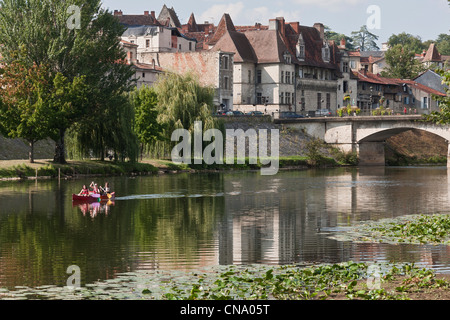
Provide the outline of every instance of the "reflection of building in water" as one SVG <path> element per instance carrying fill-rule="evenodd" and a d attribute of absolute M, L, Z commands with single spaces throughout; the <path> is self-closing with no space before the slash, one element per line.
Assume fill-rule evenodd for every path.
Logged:
<path fill-rule="evenodd" d="M 355 170 L 338 170 L 327 172 L 295 172 L 272 177 L 246 173 L 224 175 L 224 191 L 225 213 L 219 229 L 218 246 L 220 264 L 248 264 L 254 263 L 277 264 L 288 264 L 306 262 L 321 262 L 334 263 L 354 259 L 358 261 L 389 261 L 399 257 L 407 261 L 427 261 L 420 256 L 421 249 L 409 254 L 406 247 L 375 244 L 363 244 L 331 240 L 327 235 L 359 222 L 389 218 L 416 213 L 417 208 L 423 208 L 429 212 L 449 202 L 447 183 L 441 183 L 448 178 L 435 170 L 422 174 L 411 174 L 411 169 L 388 169 L 384 168 L 359 168 Z M 443 184 L 439 192 L 434 192 L 436 203 L 430 200 L 430 186 L 429 179 L 436 179 L 436 185 Z"/>
<path fill-rule="evenodd" d="M 329 217 L 323 205 L 323 188 L 312 188 L 308 185 L 302 185 L 306 180 L 301 177 L 292 177 L 292 179 L 279 179 L 275 177 L 261 176 L 255 173 L 244 176 L 230 175 L 225 178 L 224 192 L 225 196 L 225 220 L 222 224 L 219 235 L 219 264 L 244 264 L 253 263 L 276 264 L 287 264 L 305 261 L 322 261 L 326 251 L 331 248 L 334 252 L 341 245 L 324 237 L 317 236 L 321 225 L 325 226 L 329 225 Z"/>

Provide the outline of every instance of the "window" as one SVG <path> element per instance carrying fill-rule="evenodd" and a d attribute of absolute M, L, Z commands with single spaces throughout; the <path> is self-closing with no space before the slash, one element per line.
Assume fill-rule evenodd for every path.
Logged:
<path fill-rule="evenodd" d="M 321 93 L 317 93 L 317 110 L 321 109 L 322 107 L 322 97 Z"/>
<path fill-rule="evenodd" d="M 223 87 L 223 89 L 228 90 L 229 88 L 229 78 L 228 76 L 224 76 Z"/>
<path fill-rule="evenodd" d="M 299 77 L 302 78 L 304 77 L 303 69 L 301 67 L 299 70 Z"/>
<path fill-rule="evenodd" d="M 286 81 L 284 81 L 288 84 L 290 84 L 290 72 L 288 71 L 286 71 Z"/>
<path fill-rule="evenodd" d="M 349 72 L 349 66 L 348 62 L 343 62 L 342 68 L 342 72 L 347 73 Z"/>
<path fill-rule="evenodd" d="M 286 91 L 286 96 L 285 100 L 286 104 L 291 104 L 291 93 L 287 92 Z"/>
<path fill-rule="evenodd" d="M 280 97 L 280 104 L 284 104 L 284 92 L 281 92 Z"/>
<path fill-rule="evenodd" d="M 284 75 L 284 71 L 281 71 L 281 83 L 284 83 L 285 80 Z"/>
<path fill-rule="evenodd" d="M 257 104 L 262 104 L 262 93 L 258 92 L 257 95 Z"/>
<path fill-rule="evenodd" d="M 352 69 L 356 69 L 356 61 L 352 60 L 350 62 L 350 68 Z"/>
<path fill-rule="evenodd" d="M 331 109 L 331 95 L 332 94 L 328 93 L 326 95 L 326 107 L 327 109 Z"/>
<path fill-rule="evenodd" d="M 291 73 L 292 77 L 292 82 L 290 83 L 295 84 L 295 72 L 293 72 Z"/>
<path fill-rule="evenodd" d="M 323 48 L 322 49 L 322 57 L 324 62 L 329 62 L 330 60 L 330 50 L 328 46 L 327 46 Z"/>
<path fill-rule="evenodd" d="M 428 97 L 423 97 L 423 102 L 422 109 L 428 109 Z"/>
<path fill-rule="evenodd" d="M 142 73 L 142 78 L 145 78 L 145 72 Z"/>
<path fill-rule="evenodd" d="M 192 51 L 192 42 L 189 42 L 189 51 Z"/>
<path fill-rule="evenodd" d="M 347 81 L 343 81 L 343 92 L 346 93 L 348 92 L 348 83 Z M 364 87 L 365 87 L 363 83 L 363 89 L 364 91 Z"/>
<path fill-rule="evenodd" d="M 305 56 L 305 45 L 302 34 L 300 32 L 296 47 L 296 53 L 297 57 L 301 60 L 304 60 Z"/>
<path fill-rule="evenodd" d="M 257 70 L 257 83 L 262 83 L 262 72 L 261 70 Z"/>
<path fill-rule="evenodd" d="M 150 46 L 150 41 L 148 38 L 146 41 L 146 48 L 149 48 Z"/>
<path fill-rule="evenodd" d="M 179 45 L 179 49 L 181 52 L 181 48 L 182 48 L 180 43 Z"/>
<path fill-rule="evenodd" d="M 299 44 L 299 49 L 298 56 L 300 59 L 304 59 L 305 57 L 305 47 L 302 43 L 300 46 Z"/>
<path fill-rule="evenodd" d="M 227 69 L 225 70 L 229 69 L 229 57 L 227 56 L 223 56 L 223 69 Z"/>
<path fill-rule="evenodd" d="M 251 79 L 252 75 L 252 74 L 251 70 L 248 70 L 248 83 L 252 83 Z"/>

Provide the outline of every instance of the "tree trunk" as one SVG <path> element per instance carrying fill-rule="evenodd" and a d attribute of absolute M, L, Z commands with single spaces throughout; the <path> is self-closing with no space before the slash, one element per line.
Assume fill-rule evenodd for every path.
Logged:
<path fill-rule="evenodd" d="M 60 129 L 59 136 L 58 140 L 56 141 L 55 148 L 54 163 L 60 164 L 64 164 L 66 163 L 65 156 L 65 147 L 64 143 L 65 129 Z"/>
<path fill-rule="evenodd" d="M 29 159 L 30 163 L 34 163 L 35 162 L 34 159 L 34 143 L 36 143 L 32 140 L 33 141 L 29 141 L 30 150 L 29 151 Z"/>

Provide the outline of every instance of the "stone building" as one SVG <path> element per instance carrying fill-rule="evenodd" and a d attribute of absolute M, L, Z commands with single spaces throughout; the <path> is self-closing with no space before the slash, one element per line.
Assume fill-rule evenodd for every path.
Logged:
<path fill-rule="evenodd" d="M 426 68 L 434 68 L 436 67 L 442 69 L 448 70 L 450 67 L 450 56 L 441 55 L 438 50 L 435 44 L 436 43 L 431 43 L 427 51 L 425 51 L 420 55 L 416 55 L 416 59 L 422 63 Z"/>
<path fill-rule="evenodd" d="M 141 63 L 137 58 L 137 51 L 138 45 L 122 40 L 121 43 L 122 46 L 127 55 L 126 62 L 134 67 L 135 73 L 133 79 L 136 80 L 136 85 L 138 89 L 144 85 L 148 86 L 152 86 L 157 80 L 159 75 L 163 73 L 163 69 L 155 65 L 154 63 L 152 64 Z"/>
<path fill-rule="evenodd" d="M 433 96 L 445 96 L 446 94 L 438 91 L 413 80 L 385 78 L 362 69 L 353 74 L 358 77 L 358 107 L 367 112 L 371 112 L 382 105 L 386 108 L 390 109 L 396 114 L 404 114 L 406 109 L 406 114 L 429 114 L 439 110 L 439 104 Z"/>
<path fill-rule="evenodd" d="M 292 111 L 298 113 L 327 108 L 335 111 L 337 107 L 337 79 L 341 76 L 337 58 L 337 48 L 334 44 L 330 45 L 324 37 L 324 28 L 323 24 L 317 24 L 313 27 L 300 26 L 298 22 L 288 23 L 281 17 L 270 20 L 268 26 L 257 25 L 253 27 L 235 27 L 229 15 L 224 14 L 213 35 L 207 43 L 209 50 L 222 50 L 235 53 L 234 68 L 234 95 L 233 102 L 235 109 L 247 112 L 253 110 L 258 110 L 270 114 L 276 114 L 285 111 Z"/>
<path fill-rule="evenodd" d="M 208 86 L 214 88 L 215 93 L 214 98 L 214 104 L 218 110 L 228 110 L 233 109 L 233 57 L 234 53 L 214 50 L 205 50 L 207 51 L 185 52 L 179 52 L 175 53 L 165 52 L 149 53 L 140 55 L 143 63 L 150 64 L 154 63 L 168 72 L 173 72 L 181 74 L 192 73 L 197 76 L 200 84 L 204 86 Z"/>

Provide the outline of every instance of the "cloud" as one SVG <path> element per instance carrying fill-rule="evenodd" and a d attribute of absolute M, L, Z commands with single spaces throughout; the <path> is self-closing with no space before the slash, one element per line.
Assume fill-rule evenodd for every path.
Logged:
<path fill-rule="evenodd" d="M 244 2 L 235 2 L 237 3 L 216 4 L 209 8 L 200 15 L 197 21 L 198 23 L 202 23 L 206 21 L 212 22 L 217 25 L 222 17 L 224 13 L 229 13 L 233 21 L 238 20 L 241 16 L 243 12 L 244 6 Z"/>

